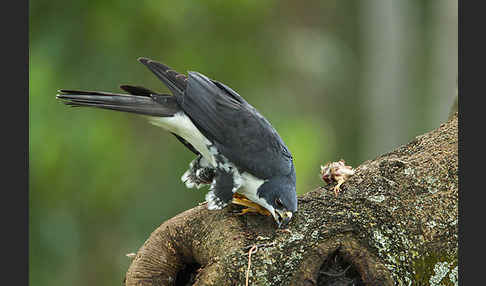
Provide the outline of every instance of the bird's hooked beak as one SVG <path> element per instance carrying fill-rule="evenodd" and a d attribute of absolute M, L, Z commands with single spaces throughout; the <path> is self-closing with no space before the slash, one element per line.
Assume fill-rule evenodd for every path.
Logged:
<path fill-rule="evenodd" d="M 289 211 L 285 211 L 279 210 L 276 209 L 274 213 L 273 212 L 274 219 L 276 222 L 278 226 L 278 228 L 285 228 L 291 220 L 293 213 Z"/>

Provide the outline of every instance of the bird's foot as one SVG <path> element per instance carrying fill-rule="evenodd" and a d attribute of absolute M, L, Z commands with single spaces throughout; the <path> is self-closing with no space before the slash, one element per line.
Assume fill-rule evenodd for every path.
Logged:
<path fill-rule="evenodd" d="M 236 214 L 239 215 L 243 215 L 247 213 L 258 213 L 262 215 L 269 216 L 272 214 L 267 210 L 259 205 L 249 200 L 244 196 L 239 194 L 234 194 L 233 196 L 232 203 L 235 204 L 247 207 L 247 208 L 240 210 L 242 211 Z"/>
<path fill-rule="evenodd" d="M 336 197 L 337 197 L 340 191 L 340 187 L 345 181 L 345 179 L 344 178 L 340 178 L 336 181 L 338 182 L 336 186 L 335 185 L 333 189 L 334 191 Z"/>
<path fill-rule="evenodd" d="M 246 208 L 244 209 L 243 209 L 239 212 L 235 214 L 238 215 L 243 215 L 249 213 L 258 213 L 265 216 L 270 216 L 271 214 L 270 212 L 263 208 L 256 209 L 254 208 Z"/>

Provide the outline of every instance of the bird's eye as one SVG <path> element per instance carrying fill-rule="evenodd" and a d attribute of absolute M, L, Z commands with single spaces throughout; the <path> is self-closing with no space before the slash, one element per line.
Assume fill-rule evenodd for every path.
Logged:
<path fill-rule="evenodd" d="M 275 201 L 276 205 L 280 208 L 283 208 L 283 205 L 279 198 L 278 197 Z"/>

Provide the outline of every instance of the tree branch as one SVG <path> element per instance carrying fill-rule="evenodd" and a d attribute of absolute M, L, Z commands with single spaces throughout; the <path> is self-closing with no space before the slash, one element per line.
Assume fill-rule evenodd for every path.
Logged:
<path fill-rule="evenodd" d="M 137 253 L 126 274 L 126 285 L 244 285 L 248 273 L 249 285 L 344 285 L 352 281 L 372 285 L 426 285 L 441 282 L 445 285 L 457 285 L 458 151 L 457 114 L 437 129 L 416 138 L 411 142 L 373 160 L 364 162 L 356 170 L 356 174 L 343 184 L 339 196 L 335 198 L 332 186 L 320 187 L 299 197 L 299 209 L 289 225 L 289 232 L 277 231 L 271 217 L 256 215 L 235 216 L 232 212 L 238 207 L 232 206 L 220 211 L 208 211 L 204 205 L 188 210 L 165 222 L 153 232 Z M 253 245 L 258 245 L 257 251 L 252 253 L 250 266 L 248 270 L 248 253 Z"/>

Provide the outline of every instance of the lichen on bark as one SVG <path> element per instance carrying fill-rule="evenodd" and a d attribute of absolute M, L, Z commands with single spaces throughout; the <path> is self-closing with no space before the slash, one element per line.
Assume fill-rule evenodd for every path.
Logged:
<path fill-rule="evenodd" d="M 247 272 L 250 285 L 328 285 L 332 279 L 346 279 L 362 282 L 366 285 L 457 285 L 458 154 L 457 113 L 449 121 L 393 151 L 363 163 L 355 169 L 356 174 L 342 185 L 340 194 L 335 198 L 332 186 L 322 186 L 299 197 L 299 209 L 289 226 L 289 232 L 277 231 L 271 217 L 257 215 L 235 216 L 235 205 L 220 211 L 208 211 L 203 205 L 193 208 L 165 222 L 154 231 L 137 253 L 126 274 L 126 285 L 181 285 L 180 273 L 191 276 L 183 282 L 189 285 L 245 285 Z M 248 269 L 248 252 L 253 245 L 259 246 L 251 258 L 251 264 Z M 336 269 L 344 269 L 340 276 L 329 272 L 334 262 Z M 191 274 L 184 272 L 185 265 L 192 265 L 187 269 L 200 268 Z"/>

